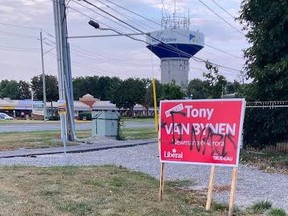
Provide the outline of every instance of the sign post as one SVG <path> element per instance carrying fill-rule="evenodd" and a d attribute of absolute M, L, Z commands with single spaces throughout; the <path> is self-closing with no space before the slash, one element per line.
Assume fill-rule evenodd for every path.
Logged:
<path fill-rule="evenodd" d="M 215 165 L 212 165 L 211 168 L 209 182 L 207 197 L 206 206 L 206 210 L 210 210 L 211 206 L 212 199 L 212 195 L 214 186 L 215 176 Z"/>
<path fill-rule="evenodd" d="M 164 179 L 165 167 L 165 163 L 161 163 L 160 174 L 160 181 L 159 196 L 159 201 L 162 201 L 163 200 L 164 186 Z"/>
<path fill-rule="evenodd" d="M 229 208 L 228 216 L 232 216 L 233 214 L 234 205 L 235 199 L 236 188 L 237 176 L 237 169 L 238 168 L 234 167 L 232 173 L 231 189 L 230 193 Z"/>
<path fill-rule="evenodd" d="M 64 121 L 59 122 L 61 123 L 61 139 L 63 143 L 64 149 L 64 154 L 66 154 L 67 136 L 67 127 L 66 129 L 67 121 L 66 116 L 67 110 L 66 101 L 64 100 L 58 100 L 58 113 Z"/>
<path fill-rule="evenodd" d="M 210 209 L 214 182 L 215 170 L 215 166 L 221 166 L 234 167 L 232 184 L 231 191 L 231 196 L 229 208 L 233 209 L 234 197 L 236 186 L 236 180 L 237 168 L 239 161 L 239 157 L 244 116 L 245 99 L 212 99 L 210 100 L 173 100 L 161 101 L 160 105 L 159 138 L 160 142 L 159 150 L 161 163 L 182 163 L 208 165 L 212 165 L 210 177 L 206 209 Z M 162 170 L 160 181 L 162 181 L 163 175 Z M 164 181 L 159 185 L 163 187 Z M 163 192 L 163 188 L 159 190 Z M 232 194 L 232 188 L 234 192 Z"/>

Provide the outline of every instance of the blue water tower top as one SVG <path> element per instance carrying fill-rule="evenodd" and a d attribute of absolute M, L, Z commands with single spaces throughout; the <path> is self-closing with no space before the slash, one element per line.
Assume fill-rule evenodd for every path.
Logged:
<path fill-rule="evenodd" d="M 148 44 L 147 48 L 150 50 L 161 59 L 164 58 L 190 58 L 193 56 L 204 47 L 204 35 L 198 31 L 193 31 L 189 30 L 190 20 L 184 17 L 176 17 L 174 13 L 173 18 L 167 17 L 162 18 L 162 26 L 163 30 L 155 31 L 147 34 L 146 41 Z"/>

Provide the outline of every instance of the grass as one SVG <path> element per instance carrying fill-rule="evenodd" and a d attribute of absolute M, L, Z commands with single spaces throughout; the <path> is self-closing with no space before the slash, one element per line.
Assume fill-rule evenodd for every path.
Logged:
<path fill-rule="evenodd" d="M 183 180 L 165 181 L 165 184 L 171 186 L 171 187 L 184 188 L 191 186 L 196 185 L 196 182 L 192 180 L 187 179 L 183 179 Z"/>
<path fill-rule="evenodd" d="M 183 198 L 178 195 L 176 190 L 168 186 L 165 195 L 165 201 L 158 203 L 158 182 L 157 180 L 142 173 L 134 172 L 121 167 L 109 166 L 101 166 L 99 167 L 68 167 L 46 168 L 24 167 L 4 167 L 0 168 L 1 187 L 0 200 L 1 215 L 105 215 L 184 215 L 189 215 L 195 211 L 200 213 L 194 215 L 209 215 L 202 206 L 195 205 L 195 206 L 185 203 Z M 222 215 L 218 211 L 214 215 Z"/>
<path fill-rule="evenodd" d="M 0 120 L 0 125 L 3 124 L 1 125 L 10 124 L 36 124 L 34 123 L 41 124 L 59 124 L 59 121 L 52 121 L 36 120 Z M 90 121 L 88 121 L 76 120 L 77 124 L 80 123 L 86 123 Z"/>
<path fill-rule="evenodd" d="M 122 118 L 124 122 L 128 122 L 132 121 L 133 122 L 154 122 L 155 118 L 154 120 L 154 117 L 144 118 L 134 118 L 128 117 L 124 117 Z"/>
<path fill-rule="evenodd" d="M 21 148 L 46 148 L 50 147 L 63 146 L 62 141 L 59 139 L 60 133 L 59 131 L 36 131 L 34 132 L 10 132 L 0 133 L 0 151 L 13 150 Z M 150 128 L 138 128 L 136 129 L 123 129 L 122 132 L 125 139 L 143 139 L 156 138 L 157 134 L 154 129 Z M 79 138 L 87 138 L 91 136 L 91 130 L 82 130 L 80 131 L 76 131 L 76 136 Z M 68 143 L 68 145 L 74 145 L 78 143 Z"/>
<path fill-rule="evenodd" d="M 94 215 L 107 215 L 128 216 L 133 215 L 178 216 L 193 215 L 198 216 L 213 215 L 218 216 L 227 215 L 228 208 L 227 204 L 223 204 L 213 203 L 210 211 L 205 211 L 205 206 L 206 196 L 195 191 L 183 188 L 195 183 L 187 180 L 166 181 L 164 192 L 164 198 L 162 202 L 158 201 L 159 180 L 142 173 L 129 170 L 120 166 L 104 165 L 106 166 L 90 166 L 78 167 L 72 166 L 39 168 L 41 167 L 8 166 L 0 167 L 0 176 L 1 180 L 0 191 L 0 201 L 1 215 L 5 216 L 16 215 L 73 215 L 77 216 Z M 252 205 L 248 210 L 241 210 L 236 207 L 234 215 L 255 216 L 263 213 L 269 210 L 268 215 L 275 216 L 284 216 L 287 214 L 281 209 L 271 208 L 271 203 L 266 201 L 262 201 Z"/>
<path fill-rule="evenodd" d="M 266 211 L 270 209 L 272 207 L 272 203 L 270 201 L 266 200 L 262 201 L 260 201 L 253 204 L 250 208 L 252 212 L 252 213 L 257 214 L 262 214 Z"/>
<path fill-rule="evenodd" d="M 256 167 L 266 172 L 279 173 L 288 174 L 288 154 L 283 154 L 274 152 L 256 151 L 251 151 L 241 150 L 240 157 L 240 159 L 242 163 Z"/>
<path fill-rule="evenodd" d="M 0 176 L 1 180 L 0 191 L 0 201 L 1 215 L 5 216 L 16 215 L 81 215 L 107 215 L 128 216 L 133 215 L 178 216 L 193 215 L 197 216 L 214 215 L 218 216 L 227 215 L 227 209 L 219 207 L 209 211 L 205 211 L 205 196 L 201 196 L 193 191 L 179 189 L 179 184 L 181 187 L 194 182 L 182 181 L 177 181 L 173 184 L 166 184 L 164 190 L 164 199 L 161 203 L 158 200 L 159 181 L 145 174 L 139 172 L 131 171 L 125 168 L 108 165 L 103 166 L 94 166 L 74 167 L 74 166 L 42 168 L 38 167 L 23 167 L 19 166 L 5 167 L 0 167 Z M 249 213 L 241 212 L 238 215 L 255 215 Z"/>
<path fill-rule="evenodd" d="M 278 208 L 271 208 L 268 213 L 269 216 L 287 216 L 286 212 L 282 209 Z"/>
<path fill-rule="evenodd" d="M 146 139 L 155 138 L 157 137 L 157 133 L 154 128 L 133 128 L 125 129 L 126 128 L 122 129 L 122 134 L 125 140 L 126 139 Z"/>
<path fill-rule="evenodd" d="M 59 146 L 64 146 L 59 138 L 59 131 L 36 131 L 34 132 L 10 132 L 0 133 L 0 151 L 10 150 L 14 150 L 20 148 L 43 148 Z M 77 137 L 82 138 L 88 137 L 92 134 L 91 133 L 90 131 L 77 131 L 76 133 Z M 73 143 L 69 143 L 70 146 Z"/>

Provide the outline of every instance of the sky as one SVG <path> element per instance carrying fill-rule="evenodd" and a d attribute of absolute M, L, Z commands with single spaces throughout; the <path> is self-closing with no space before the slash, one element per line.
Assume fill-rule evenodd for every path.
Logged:
<path fill-rule="evenodd" d="M 68 36 L 71 49 L 72 77 L 89 76 L 115 76 L 125 79 L 130 77 L 137 78 L 153 78 L 160 79 L 160 60 L 146 48 L 145 39 L 145 35 L 133 36 L 137 41 L 125 36 L 114 36 L 115 32 L 108 30 L 97 30 L 87 24 L 90 18 L 98 22 L 102 28 L 109 28 L 124 34 L 139 33 L 136 29 L 146 33 L 161 29 L 161 17 L 166 16 L 173 16 L 173 12 L 178 16 L 190 17 L 190 30 L 198 30 L 205 35 L 205 47 L 194 56 L 203 59 L 224 67 L 219 67 L 220 74 L 224 75 L 229 81 L 235 80 L 240 81 L 239 75 L 244 66 L 243 49 L 249 48 L 241 25 L 233 19 L 239 16 L 241 0 L 123 0 L 119 1 L 111 0 L 87 0 L 107 13 L 103 13 L 98 9 L 82 1 L 74 0 L 66 0 L 68 5 L 67 10 Z M 0 0 L 0 81 L 5 79 L 18 81 L 22 80 L 30 82 L 32 77 L 42 74 L 40 36 L 41 29 L 43 36 L 44 62 L 44 73 L 57 76 L 57 63 L 55 39 L 55 32 L 52 0 Z M 189 59 L 190 66 L 189 79 L 199 78 L 203 79 L 202 73 L 206 71 L 204 61 Z M 75 36 L 90 36 L 97 35 L 93 38 L 71 38 Z M 122 22 L 115 20 L 112 15 Z"/>

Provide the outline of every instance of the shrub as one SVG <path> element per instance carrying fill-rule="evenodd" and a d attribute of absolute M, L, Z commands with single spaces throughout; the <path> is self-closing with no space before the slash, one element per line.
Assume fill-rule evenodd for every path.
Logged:
<path fill-rule="evenodd" d="M 91 112 L 81 112 L 83 113 L 79 113 L 79 120 L 92 120 L 92 116 Z"/>

